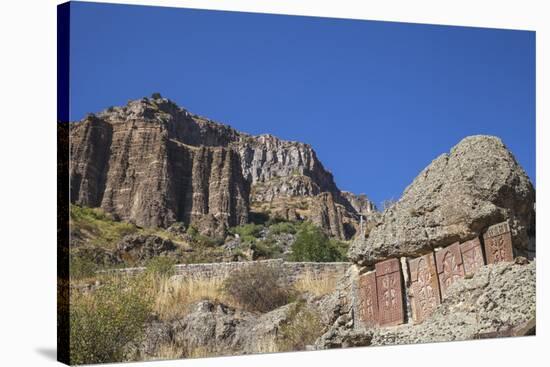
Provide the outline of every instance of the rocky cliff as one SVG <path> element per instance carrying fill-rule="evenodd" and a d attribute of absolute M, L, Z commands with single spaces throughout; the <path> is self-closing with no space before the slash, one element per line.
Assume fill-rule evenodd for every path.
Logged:
<path fill-rule="evenodd" d="M 437 247 L 444 247 L 458 241 L 463 242 L 477 237 L 491 224 L 509 220 L 515 253 L 530 258 L 534 256 L 535 217 L 534 205 L 535 201 L 535 192 L 532 184 L 524 171 L 500 139 L 492 136 L 472 136 L 464 139 L 451 149 L 450 153 L 441 155 L 422 171 L 404 192 L 400 200 L 382 214 L 379 221 L 366 240 L 361 239 L 355 242 L 349 253 L 351 259 L 359 264 L 368 265 L 391 257 L 416 256 L 427 252 Z"/>
<path fill-rule="evenodd" d="M 331 173 L 326 170 L 309 145 L 297 142 L 284 141 L 270 135 L 252 136 L 191 113 L 157 94 L 154 98 L 145 98 L 129 102 L 126 106 L 110 108 L 96 115 L 90 115 L 81 121 L 71 124 L 70 176 L 71 202 L 81 205 L 101 208 L 121 219 L 143 226 L 167 227 L 177 221 L 195 225 L 202 233 L 221 236 L 228 227 L 247 223 L 250 210 L 264 212 L 287 219 L 310 219 L 323 227 L 332 235 L 342 239 L 351 238 L 358 229 L 359 213 L 365 206 L 364 199 L 361 207 L 338 189 Z"/>

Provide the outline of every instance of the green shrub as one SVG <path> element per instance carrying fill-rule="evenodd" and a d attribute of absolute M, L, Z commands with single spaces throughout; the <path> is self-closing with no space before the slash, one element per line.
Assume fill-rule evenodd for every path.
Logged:
<path fill-rule="evenodd" d="M 144 286 L 142 277 L 137 278 L 113 280 L 89 294 L 75 293 L 71 295 L 70 312 L 70 365 L 115 362 L 120 362 L 124 360 L 124 349 L 129 343 L 138 341 L 144 330 L 144 325 L 152 309 L 152 297 L 143 291 Z"/>
<path fill-rule="evenodd" d="M 228 277 L 224 282 L 222 288 L 225 293 L 231 297 L 245 309 L 255 312 L 267 312 L 279 307 L 290 302 L 294 295 L 292 291 L 285 284 L 281 267 L 276 265 L 254 264 L 233 272 Z"/>
<path fill-rule="evenodd" d="M 275 240 L 271 238 L 267 238 L 264 240 L 258 240 L 254 242 L 251 246 L 251 248 L 254 252 L 254 260 L 261 259 L 268 259 L 276 257 L 282 254 L 282 250 Z"/>
<path fill-rule="evenodd" d="M 252 223 L 248 223 L 250 224 L 247 224 L 231 228 L 231 233 L 236 234 L 237 234 L 243 238 L 243 239 L 248 238 L 248 239 L 252 238 L 256 238 L 260 237 L 261 232 L 264 227 L 261 225 L 256 224 Z"/>
<path fill-rule="evenodd" d="M 80 233 L 85 234 L 84 237 L 90 237 L 91 244 L 103 248 L 112 248 L 126 235 L 138 232 L 138 228 L 134 225 L 130 223 L 115 221 L 111 215 L 98 208 L 91 208 L 81 207 L 71 204 L 70 208 L 71 230 L 76 233 Z"/>
<path fill-rule="evenodd" d="M 276 342 L 278 351 L 296 351 L 305 350 L 306 346 L 314 343 L 324 332 L 324 328 L 318 314 L 306 305 L 305 302 L 302 301 L 295 304 L 290 313 L 285 323 L 280 327 Z"/>
<path fill-rule="evenodd" d="M 87 278 L 91 277 L 95 275 L 96 270 L 98 270 L 98 265 L 88 258 L 71 254 L 69 258 L 69 272 L 71 279 L 80 279 Z"/>
<path fill-rule="evenodd" d="M 294 223 L 290 222 L 281 222 L 274 224 L 269 227 L 270 231 L 271 234 L 275 235 L 284 233 L 295 234 L 297 231 L 296 226 Z"/>
<path fill-rule="evenodd" d="M 304 223 L 301 227 L 297 234 L 296 239 L 292 246 L 292 253 L 290 256 L 290 261 L 332 262 L 339 261 L 343 261 L 345 258 L 334 242 L 330 240 L 326 234 L 319 228 L 310 223 Z"/>
<path fill-rule="evenodd" d="M 195 226 L 191 226 L 193 225 L 189 226 L 186 233 L 190 236 L 193 237 L 197 236 L 199 233 Z"/>
<path fill-rule="evenodd" d="M 148 273 L 166 277 L 169 277 L 173 275 L 175 271 L 174 266 L 178 262 L 174 258 L 163 256 L 159 256 L 154 258 L 149 261 L 146 267 Z"/>

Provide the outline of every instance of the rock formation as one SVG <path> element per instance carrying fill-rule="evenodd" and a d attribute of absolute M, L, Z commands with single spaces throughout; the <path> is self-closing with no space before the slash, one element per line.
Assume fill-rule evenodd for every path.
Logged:
<path fill-rule="evenodd" d="M 398 202 L 383 213 L 378 224 L 370 233 L 366 240 L 358 240 L 352 246 L 349 253 L 351 259 L 359 264 L 370 265 L 387 258 L 406 256 L 416 256 L 427 252 L 436 247 L 444 247 L 458 241 L 462 242 L 479 236 L 488 226 L 509 219 L 512 233 L 513 245 L 517 255 L 533 257 L 534 249 L 529 247 L 530 237 L 534 237 L 534 214 L 535 191 L 528 177 L 510 152 L 498 138 L 490 136 L 472 136 L 464 139 L 447 154 L 442 155 L 436 159 L 417 176 Z"/>
<path fill-rule="evenodd" d="M 485 266 L 469 279 L 463 278 L 452 285 L 446 298 L 435 310 L 433 314 L 424 323 L 417 325 L 411 323 L 393 327 L 377 328 L 361 328 L 354 324 L 353 306 L 349 297 L 353 274 L 349 274 L 342 280 L 339 293 L 341 302 L 332 306 L 339 316 L 328 331 L 316 341 L 316 349 L 357 346 L 402 344 L 475 339 L 490 337 L 530 335 L 534 333 L 536 314 L 536 263 L 520 264 L 508 262 Z"/>
<path fill-rule="evenodd" d="M 135 100 L 122 107 L 112 107 L 96 115 L 90 115 L 81 121 L 71 124 L 70 178 L 71 202 L 88 207 L 100 207 L 118 218 L 142 226 L 167 227 L 176 222 L 195 225 L 203 234 L 223 236 L 227 227 L 248 223 L 249 211 L 268 211 L 273 215 L 291 219 L 313 219 L 337 238 L 349 238 L 354 234 L 358 221 L 358 212 L 336 186 L 332 174 L 325 169 L 310 146 L 299 142 L 284 141 L 270 135 L 252 136 L 190 113 L 156 94 L 155 98 Z"/>

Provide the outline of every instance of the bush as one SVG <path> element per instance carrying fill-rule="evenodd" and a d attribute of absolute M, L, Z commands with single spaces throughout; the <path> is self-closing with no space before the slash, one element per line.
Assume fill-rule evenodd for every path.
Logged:
<path fill-rule="evenodd" d="M 98 268 L 97 264 L 90 259 L 85 257 L 71 254 L 69 258 L 69 273 L 71 279 L 79 279 L 88 278 L 94 276 L 96 271 Z"/>
<path fill-rule="evenodd" d="M 178 262 L 174 258 L 163 256 L 159 256 L 154 258 L 149 261 L 146 267 L 148 273 L 166 277 L 169 277 L 173 275 L 175 271 L 174 266 Z"/>
<path fill-rule="evenodd" d="M 244 308 L 250 311 L 267 312 L 288 303 L 294 295 L 291 290 L 285 287 L 282 270 L 280 266 L 270 265 L 254 264 L 233 272 L 224 282 L 222 288 L 224 292 Z"/>
<path fill-rule="evenodd" d="M 120 362 L 124 360 L 124 348 L 131 342 L 136 342 L 142 335 L 145 323 L 152 309 L 152 298 L 143 291 L 144 286 L 142 277 L 137 278 L 113 280 L 89 294 L 74 293 L 71 297 L 70 310 L 70 365 L 115 362 Z"/>
<path fill-rule="evenodd" d="M 269 227 L 270 231 L 271 234 L 275 235 L 285 233 L 295 234 L 297 231 L 295 224 L 290 222 L 280 222 L 275 224 L 274 224 Z"/>
<path fill-rule="evenodd" d="M 119 241 L 126 235 L 138 232 L 138 228 L 134 225 L 129 223 L 117 221 L 109 214 L 98 208 L 89 208 L 76 206 L 71 204 L 70 209 L 71 231 L 78 233 L 84 238 L 89 237 L 92 245 L 104 248 L 114 248 Z"/>
<path fill-rule="evenodd" d="M 294 351 L 305 350 L 306 346 L 314 343 L 316 339 L 322 335 L 324 331 L 319 315 L 311 309 L 302 301 L 297 303 L 292 310 L 286 322 L 281 327 L 277 339 L 277 346 L 278 351 Z"/>
<path fill-rule="evenodd" d="M 271 238 L 267 238 L 264 240 L 259 240 L 255 242 L 251 245 L 251 248 L 254 252 L 254 256 L 253 260 L 262 259 L 270 259 L 282 254 L 282 249 L 278 245 L 275 240 Z"/>
<path fill-rule="evenodd" d="M 261 225 L 251 223 L 249 224 L 242 225 L 240 226 L 234 227 L 230 230 L 233 234 L 237 234 L 243 238 L 243 240 L 252 240 L 256 238 L 260 238 L 261 232 L 264 227 Z"/>
<path fill-rule="evenodd" d="M 326 234 L 319 228 L 309 223 L 308 223 L 301 226 L 301 227 L 297 234 L 296 239 L 292 246 L 292 253 L 290 256 L 290 261 L 302 261 L 325 262 L 343 261 L 345 257 L 336 245 L 337 243 L 330 240 Z"/>

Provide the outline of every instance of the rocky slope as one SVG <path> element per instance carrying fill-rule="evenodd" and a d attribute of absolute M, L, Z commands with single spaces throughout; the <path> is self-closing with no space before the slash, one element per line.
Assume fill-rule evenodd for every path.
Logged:
<path fill-rule="evenodd" d="M 414 256 L 425 253 L 438 246 L 444 247 L 458 241 L 463 242 L 479 236 L 485 228 L 492 224 L 509 220 L 512 233 L 512 240 L 516 254 L 532 258 L 535 251 L 533 242 L 535 227 L 535 190 L 524 171 L 500 139 L 490 136 L 472 136 L 464 139 L 451 149 L 450 153 L 441 155 L 420 173 L 405 191 L 399 201 L 383 213 L 378 223 L 366 240 L 357 240 L 350 249 L 349 255 L 353 261 L 363 265 L 369 265 L 390 257 Z"/>
<path fill-rule="evenodd" d="M 81 121 L 71 124 L 70 173 L 71 202 L 84 206 L 99 207 L 121 219 L 142 226 L 165 228 L 176 222 L 192 224 L 206 235 L 223 235 L 227 227 L 248 223 L 250 210 L 267 212 L 288 219 L 311 219 L 333 235 L 341 239 L 350 238 L 356 232 L 359 218 L 358 206 L 350 204 L 349 195 L 344 195 L 335 184 L 332 174 L 325 169 L 310 146 L 299 142 L 284 141 L 270 135 L 252 136 L 190 113 L 167 99 L 157 96 L 131 101 L 126 106 L 110 108 L 96 115 L 90 115 Z"/>

